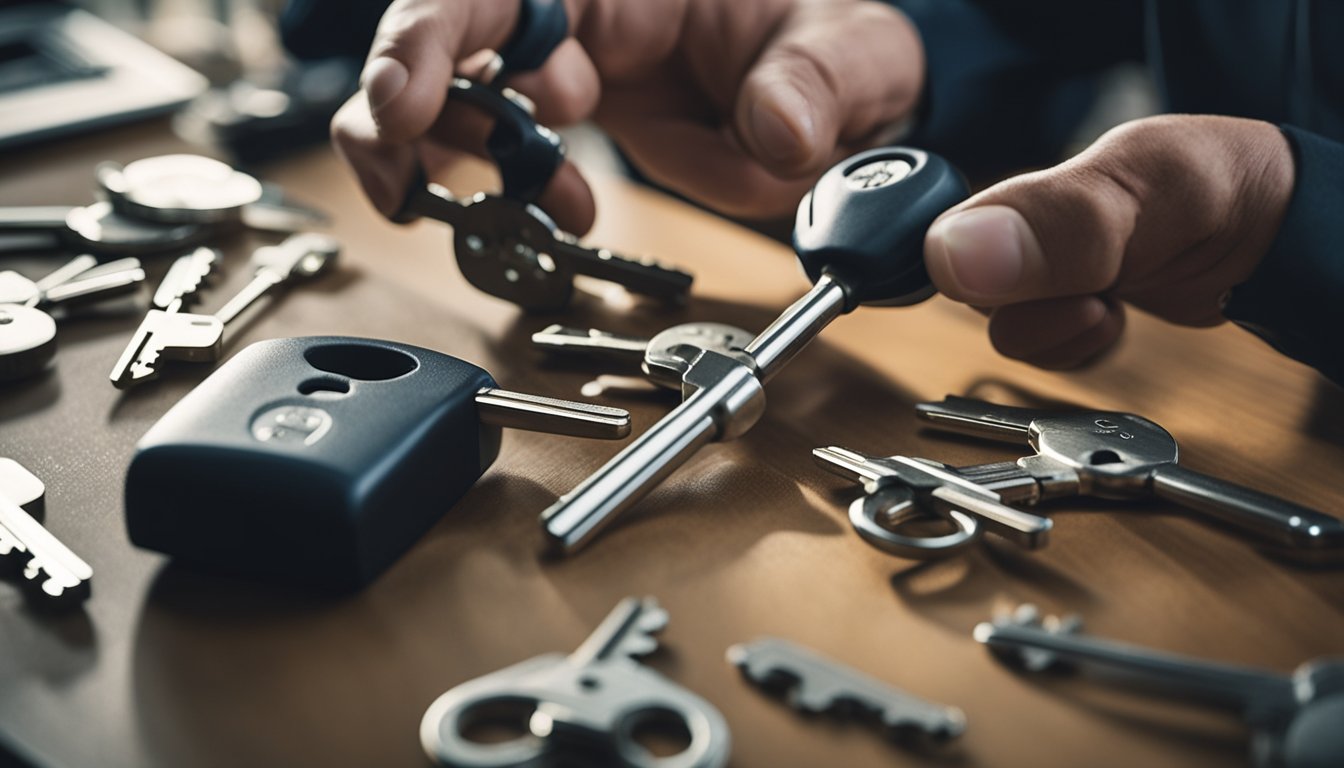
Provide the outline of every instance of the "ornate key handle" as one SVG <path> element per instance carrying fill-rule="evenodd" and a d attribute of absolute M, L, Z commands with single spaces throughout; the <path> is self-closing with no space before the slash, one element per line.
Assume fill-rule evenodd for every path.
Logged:
<path fill-rule="evenodd" d="M 427 753 L 444 765 L 465 768 L 501 768 L 550 764 L 547 757 L 588 758 L 588 764 L 627 766 L 631 768 L 711 768 L 726 763 L 730 738 L 727 725 L 718 711 L 700 697 L 635 662 L 594 668 L 577 668 L 567 663 L 563 654 L 549 654 L 532 659 L 457 686 L 441 696 L 427 710 L 421 725 L 421 741 Z M 527 723 L 529 734 L 505 743 L 483 743 L 469 740 L 463 732 L 484 717 L 533 708 Z M 691 738 L 687 747 L 678 754 L 656 758 L 634 739 L 635 733 L 644 724 L 678 721 Z"/>

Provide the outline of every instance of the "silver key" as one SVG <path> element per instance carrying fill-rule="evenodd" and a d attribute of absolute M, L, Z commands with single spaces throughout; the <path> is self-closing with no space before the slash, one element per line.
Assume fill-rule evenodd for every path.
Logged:
<path fill-rule="evenodd" d="M 275 287 L 290 281 L 315 278 L 333 265 L 340 251 L 339 243 L 328 236 L 305 233 L 292 236 L 279 245 L 263 247 L 254 252 L 251 261 L 256 270 L 254 278 L 243 289 L 212 315 L 151 310 L 142 324 L 144 335 L 138 342 L 138 351 L 130 358 L 125 352 L 110 376 L 117 388 L 124 388 L 157 378 L 161 360 L 176 360 L 198 362 L 214 362 L 221 353 L 224 328 L 256 300 Z"/>
<path fill-rule="evenodd" d="M 1007 506 L 999 494 L 945 469 L 918 459 L 901 456 L 881 458 L 833 446 L 813 450 L 814 459 L 825 469 L 863 485 L 866 493 L 851 504 L 849 511 L 850 523 L 863 539 L 877 548 L 898 556 L 917 559 L 940 557 L 963 549 L 978 540 L 985 529 L 1030 550 L 1046 546 L 1052 521 Z M 932 514 L 945 518 L 957 529 L 952 534 L 926 536 L 900 533 L 903 524 L 928 518 Z"/>
<path fill-rule="evenodd" d="M 28 307 L 46 309 L 59 305 L 70 305 L 88 301 L 100 300 L 136 290 L 146 276 L 137 258 L 125 258 L 99 265 L 96 258 L 90 255 L 80 255 L 35 282 L 13 271 L 0 271 L 0 304 L 15 304 Z"/>
<path fill-rule="evenodd" d="M 545 654 L 467 682 L 444 693 L 427 710 L 421 724 L 421 743 L 427 755 L 440 764 L 465 768 L 494 768 L 565 764 L 627 766 L 633 768 L 717 768 L 726 764 L 731 750 L 731 735 L 721 714 L 708 702 L 636 661 L 658 648 L 654 634 L 666 627 L 668 615 L 652 598 L 622 600 L 587 640 L 571 655 Z M 531 713 L 526 737 L 503 743 L 487 744 L 466 739 L 462 731 L 478 714 L 504 707 Z M 641 724 L 670 718 L 678 720 L 690 736 L 690 744 L 678 755 L 654 757 L 632 737 Z"/>
<path fill-rule="evenodd" d="M 151 308 L 133 336 L 115 365 L 110 377 L 115 386 L 121 387 L 124 383 L 132 381 L 141 357 L 150 341 L 159 329 L 174 321 L 168 319 L 178 315 L 187 303 L 195 297 L 219 260 L 219 253 L 210 248 L 199 248 L 193 252 L 175 260 L 156 290 L 151 300 Z M 208 328 L 210 324 L 205 324 L 189 327 Z"/>
<path fill-rule="evenodd" d="M 532 335 L 533 343 L 555 353 L 584 355 L 612 360 L 626 366 L 639 369 L 655 383 L 665 388 L 680 389 L 688 366 L 686 348 L 710 349 L 750 365 L 752 360 L 743 351 L 754 335 L 744 330 L 727 324 L 707 322 L 692 322 L 667 328 L 651 338 L 628 336 L 592 329 L 583 329 L 554 324 Z"/>
<path fill-rule="evenodd" d="M 796 644 L 777 638 L 765 637 L 748 644 L 732 646 L 727 653 L 728 659 L 752 682 L 773 693 L 783 693 L 791 707 L 808 714 L 860 714 L 876 718 L 888 736 L 902 740 L 917 735 L 938 741 L 959 737 L 965 731 L 966 718 L 960 709 L 928 702 Z"/>
<path fill-rule="evenodd" d="M 685 296 L 693 280 L 691 274 L 645 259 L 635 259 L 606 249 L 585 247 L 577 238 L 561 230 L 547 214 L 533 204 L 482 193 L 465 200 L 454 197 L 445 187 L 425 182 L 423 171 L 410 187 L 398 218 L 423 217 L 445 222 L 454 228 L 454 251 L 461 272 L 469 283 L 481 290 L 537 313 L 563 310 L 572 300 L 575 274 L 616 282 L 632 292 L 666 300 L 678 300 Z"/>
<path fill-rule="evenodd" d="M 1004 659 L 1033 672 L 1055 666 L 1082 666 L 1102 670 L 1123 682 L 1216 704 L 1237 712 L 1254 731 L 1252 755 L 1256 765 L 1283 768 L 1304 768 L 1342 764 L 1344 756 L 1344 658 L 1322 658 L 1301 665 L 1290 675 L 1243 666 L 1211 662 L 1080 635 L 1081 622 L 1076 618 L 1041 617 L 1034 607 L 1026 604 L 1010 614 L 975 627 L 974 637 Z"/>
<path fill-rule="evenodd" d="M 41 481 L 12 459 L 0 458 L 0 566 L 7 574 L 19 573 L 25 594 L 39 607 L 67 608 L 81 603 L 90 596 L 92 569 L 52 534 L 29 513 L 41 510 L 45 487 Z"/>
<path fill-rule="evenodd" d="M 996 464 L 988 471 L 972 466 L 957 471 L 967 478 L 980 474 L 1004 490 L 1014 485 L 1010 499 L 1027 503 L 1080 494 L 1116 499 L 1130 499 L 1154 496 L 1171 500 L 1240 530 L 1274 553 L 1306 561 L 1332 561 L 1344 556 L 1344 522 L 1325 513 L 1179 466 L 1177 442 L 1163 427 L 1135 414 L 1092 411 L 1048 411 L 1002 406 L 966 398 L 948 397 L 943 402 L 919 404 L 918 416 L 939 428 L 1028 444 L 1037 452 L 1016 462 L 1021 472 L 1015 477 Z"/>

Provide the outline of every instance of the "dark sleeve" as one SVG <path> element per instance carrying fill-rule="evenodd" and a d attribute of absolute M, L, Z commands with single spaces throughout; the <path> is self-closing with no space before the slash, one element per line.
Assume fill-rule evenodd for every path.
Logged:
<path fill-rule="evenodd" d="M 340 56 L 362 60 L 367 55 L 380 19 L 392 0 L 289 0 L 283 9 L 280 26 L 284 45 L 295 56 L 301 59 L 314 59 Z"/>
<path fill-rule="evenodd" d="M 926 82 L 915 130 L 908 142 L 944 154 L 976 178 L 1057 161 L 1074 131 L 1093 103 L 1098 75 L 1119 63 L 1143 59 L 1144 0 L 887 0 L 909 16 L 922 35 L 927 65 Z"/>
<path fill-rule="evenodd" d="M 1293 150 L 1296 172 L 1292 197 L 1280 229 L 1270 249 L 1248 281 L 1234 288 L 1224 308 L 1225 316 L 1264 339 L 1282 353 L 1313 367 L 1338 384 L 1344 385 L 1344 280 L 1344 145 L 1288 125 L 1281 127 Z"/>

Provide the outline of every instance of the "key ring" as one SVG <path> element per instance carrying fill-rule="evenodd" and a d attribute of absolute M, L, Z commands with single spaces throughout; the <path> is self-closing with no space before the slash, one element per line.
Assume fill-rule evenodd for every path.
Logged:
<path fill-rule="evenodd" d="M 854 501 L 849 508 L 849 516 L 852 527 L 869 544 L 887 553 L 910 559 L 931 559 L 940 558 L 969 547 L 980 539 L 982 524 L 977 516 L 953 509 L 926 508 L 916 503 L 914 490 L 906 486 L 888 484 L 862 496 Z M 944 518 L 957 528 L 954 533 L 925 537 L 904 535 L 898 532 L 901 526 L 920 520 L 928 520 L 934 518 Z"/>

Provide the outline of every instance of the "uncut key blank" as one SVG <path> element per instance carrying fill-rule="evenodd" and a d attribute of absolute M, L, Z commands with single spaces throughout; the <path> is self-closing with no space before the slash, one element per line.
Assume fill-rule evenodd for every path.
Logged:
<path fill-rule="evenodd" d="M 1009 615 L 976 626 L 974 637 L 1004 659 L 1034 673 L 1054 666 L 1087 668 L 1109 672 L 1112 679 L 1151 691 L 1201 701 L 1228 709 L 1240 715 L 1254 732 L 1252 747 L 1253 763 L 1266 768 L 1322 768 L 1344 764 L 1344 658 L 1322 658 L 1300 665 L 1290 676 L 1251 667 L 1210 662 L 1078 634 L 1081 624 L 1076 618 L 1041 618 L 1034 606 L 1024 605 Z"/>
<path fill-rule="evenodd" d="M 176 307 L 149 312 L 111 374 L 110 379 L 117 388 L 127 388 L 156 378 L 163 360 L 216 361 L 221 353 L 224 328 L 250 305 L 275 287 L 294 281 L 313 278 L 328 270 L 339 255 L 339 243 L 328 236 L 306 233 L 290 237 L 279 245 L 263 247 L 254 252 L 251 262 L 255 269 L 255 276 L 242 290 L 211 316 L 176 311 Z"/>
<path fill-rule="evenodd" d="M 18 574 L 25 594 L 38 607 L 66 608 L 77 605 L 89 597 L 91 590 L 92 569 L 32 516 L 31 512 L 40 511 L 46 488 L 37 477 L 12 459 L 0 458 L 0 571 L 7 575 Z"/>
<path fill-rule="evenodd" d="M 922 246 L 925 233 L 936 217 L 968 195 L 964 181 L 946 161 L 922 151 L 895 147 L 860 153 L 829 170 L 800 204 L 794 232 L 795 250 L 814 287 L 745 347 L 746 360 L 707 349 L 684 346 L 683 402 L 605 465 L 542 514 L 541 523 L 550 544 L 566 554 L 578 550 L 706 444 L 733 439 L 749 430 L 765 411 L 764 384 L 836 318 L 866 304 L 899 306 L 918 303 L 935 292 L 924 268 Z M 887 171 L 881 182 L 874 182 L 867 171 L 879 166 Z"/>

